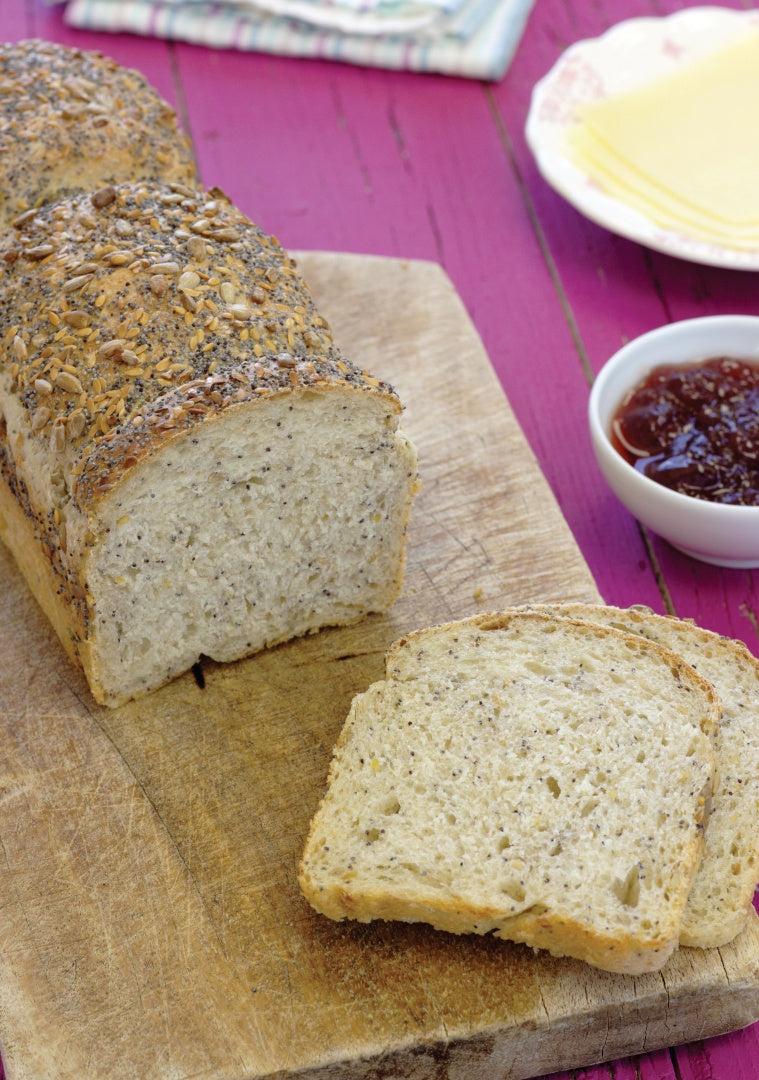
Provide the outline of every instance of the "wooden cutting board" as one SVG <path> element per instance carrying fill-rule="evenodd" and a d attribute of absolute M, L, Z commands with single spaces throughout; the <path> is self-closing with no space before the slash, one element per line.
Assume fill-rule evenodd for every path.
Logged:
<path fill-rule="evenodd" d="M 81 676 L 69 665 L 4 549 L 0 553 L 0 638 L 5 671 L 0 692 L 0 1042 L 9 1080 L 309 1077 L 521 1078 L 699 1038 L 749 1024 L 759 1015 L 759 932 L 756 919 L 733 945 L 717 951 L 680 950 L 660 976 L 617 977 L 489 939 L 457 938 L 420 926 L 335 924 L 314 914 L 300 896 L 294 875 L 307 827 L 324 786 L 331 750 L 353 695 L 381 675 L 383 651 L 395 637 L 416 626 L 525 601 L 555 598 L 597 599 L 595 584 L 511 413 L 463 307 L 443 272 L 434 264 L 304 253 L 300 264 L 346 352 L 396 384 L 407 405 L 405 426 L 418 445 L 423 483 L 410 530 L 406 591 L 389 615 L 285 645 L 238 664 L 205 666 L 203 688 L 191 674 L 144 700 L 111 712 L 95 705 Z"/>

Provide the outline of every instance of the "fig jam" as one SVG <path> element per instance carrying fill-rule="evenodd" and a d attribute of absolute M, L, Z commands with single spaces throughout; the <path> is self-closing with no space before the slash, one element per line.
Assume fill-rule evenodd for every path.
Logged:
<path fill-rule="evenodd" d="M 641 473 L 660 484 L 686 495 L 713 502 L 754 506 L 759 505 L 759 364 L 727 357 L 719 357 L 689 365 L 663 365 L 656 368 L 626 396 L 613 418 L 611 432 L 612 442 L 617 451 Z"/>

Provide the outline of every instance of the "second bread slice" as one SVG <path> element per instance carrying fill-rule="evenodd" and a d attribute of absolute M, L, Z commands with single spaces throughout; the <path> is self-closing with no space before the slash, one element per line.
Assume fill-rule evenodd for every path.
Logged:
<path fill-rule="evenodd" d="M 710 735 L 719 721 L 719 703 L 711 686 L 675 654 L 641 638 L 604 627 L 530 612 L 476 617 L 409 635 L 389 650 L 386 679 L 355 698 L 331 765 L 328 791 L 312 823 L 300 870 L 300 887 L 315 909 L 334 919 L 423 921 L 445 931 L 487 933 L 579 958 L 610 971 L 637 973 L 659 969 L 677 945 L 683 908 L 700 859 L 714 760 Z"/>
<path fill-rule="evenodd" d="M 549 614 L 600 623 L 643 636 L 676 652 L 715 687 L 722 705 L 722 717 L 715 739 L 717 770 L 704 854 L 684 911 L 680 944 L 706 948 L 722 946 L 732 940 L 743 929 L 750 911 L 759 875 L 759 664 L 743 643 L 703 629 L 691 621 L 657 614 L 641 605 L 626 610 L 606 605 L 557 604 L 545 609 Z"/>

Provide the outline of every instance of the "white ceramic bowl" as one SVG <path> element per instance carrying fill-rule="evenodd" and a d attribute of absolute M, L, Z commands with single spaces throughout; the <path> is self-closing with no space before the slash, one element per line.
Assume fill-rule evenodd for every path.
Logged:
<path fill-rule="evenodd" d="M 612 446 L 609 435 L 611 420 L 626 392 L 644 378 L 651 369 L 665 363 L 692 362 L 725 355 L 759 362 L 759 317 L 737 315 L 705 317 L 670 324 L 642 335 L 627 344 L 609 359 L 594 382 L 589 401 L 589 424 L 594 451 L 605 478 L 619 499 L 640 521 L 681 551 L 701 561 L 727 567 L 744 568 L 759 567 L 759 507 L 716 504 L 673 491 L 637 472 Z"/>

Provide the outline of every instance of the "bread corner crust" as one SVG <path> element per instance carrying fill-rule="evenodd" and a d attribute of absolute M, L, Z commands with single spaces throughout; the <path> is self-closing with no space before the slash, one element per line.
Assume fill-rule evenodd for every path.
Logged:
<path fill-rule="evenodd" d="M 115 185 L 102 203 L 88 193 L 41 207 L 0 240 L 0 292 L 8 301 L 1 328 L 10 343 L 7 367 L 8 394 L 19 399 L 29 439 L 42 451 L 58 455 L 77 507 L 85 511 L 118 481 L 118 476 L 181 432 L 233 408 L 287 392 L 338 390 L 363 392 L 383 401 L 389 413 L 400 416 L 402 406 L 393 388 L 343 357 L 290 255 L 219 193 L 196 191 L 182 196 L 169 185 L 139 181 Z M 40 357 L 68 327 L 68 319 L 75 331 L 66 337 L 66 370 L 39 373 Z M 10 298 L 19 295 L 57 295 L 59 312 L 31 304 L 19 314 Z M 94 327 L 99 338 L 80 335 Z M 120 236 L 119 226 L 130 230 L 127 238 Z M 123 310 L 136 312 L 125 321 Z"/>
<path fill-rule="evenodd" d="M 510 923 L 504 931 L 496 930 L 496 936 L 544 950 L 555 956 L 566 956 L 581 960 L 593 967 L 616 974 L 634 976 L 659 971 L 676 950 L 679 942 L 679 920 L 673 920 L 669 933 L 661 933 L 644 941 L 631 935 L 624 937 L 606 937 L 599 933 L 590 933 L 583 927 L 571 921 L 547 915 L 532 915 L 529 911 L 518 917 L 516 927 Z"/>
<path fill-rule="evenodd" d="M 0 471 L 0 538 L 10 551 L 32 594 L 49 620 L 70 660 L 87 674 L 86 658 L 88 650 L 83 648 L 85 628 L 81 613 L 64 586 L 63 579 L 56 571 L 35 530 L 32 518 L 26 515 L 5 477 Z"/>
<path fill-rule="evenodd" d="M 679 919 L 674 915 L 668 932 L 662 930 L 647 937 L 605 935 L 600 931 L 591 931 L 574 920 L 564 918 L 549 911 L 528 909 L 517 915 L 504 915 L 495 909 L 480 909 L 461 901 L 438 902 L 434 905 L 407 898 L 376 893 L 351 891 L 346 885 L 319 886 L 313 879 L 306 865 L 302 863 L 298 879 L 303 896 L 317 912 L 335 921 L 352 920 L 364 923 L 379 920 L 429 924 L 439 931 L 460 935 L 464 934 L 493 935 L 501 940 L 524 945 L 547 952 L 554 956 L 574 959 L 614 974 L 639 975 L 660 970 L 678 947 Z"/>
<path fill-rule="evenodd" d="M 320 394 L 329 393 L 374 392 L 386 400 L 389 411 L 400 417 L 401 405 L 394 391 L 378 381 L 375 387 L 361 382 L 355 385 L 335 378 L 330 361 L 320 364 L 310 361 L 298 375 L 299 382 L 294 383 L 290 374 L 277 371 L 275 364 L 266 369 L 263 364 L 250 365 L 251 370 L 206 377 L 184 385 L 154 402 L 139 413 L 139 422 L 124 425 L 93 447 L 83 460 L 73 488 L 73 496 L 78 508 L 91 514 L 108 494 L 116 489 L 132 471 L 166 445 L 192 435 L 200 424 L 216 423 L 232 410 L 259 408 L 275 397 L 295 396 L 307 392 Z"/>
<path fill-rule="evenodd" d="M 722 714 L 721 701 L 713 685 L 673 650 L 646 637 L 620 628 L 611 626 L 600 628 L 587 617 L 561 615 L 562 621 L 583 627 L 590 631 L 597 630 L 604 633 L 611 631 L 620 639 L 626 639 L 633 646 L 666 656 L 673 672 L 696 685 L 711 705 L 708 712 L 702 719 L 701 728 L 706 735 L 713 735 L 718 729 Z M 456 627 L 480 629 L 484 633 L 505 629 L 515 618 L 525 618 L 547 624 L 553 622 L 558 607 L 524 605 L 498 612 L 485 612 L 437 626 L 438 631 L 445 632 Z M 394 667 L 400 650 L 418 641 L 423 642 L 430 629 L 426 628 L 409 633 L 391 644 L 386 654 L 386 677 L 392 680 Z"/>

